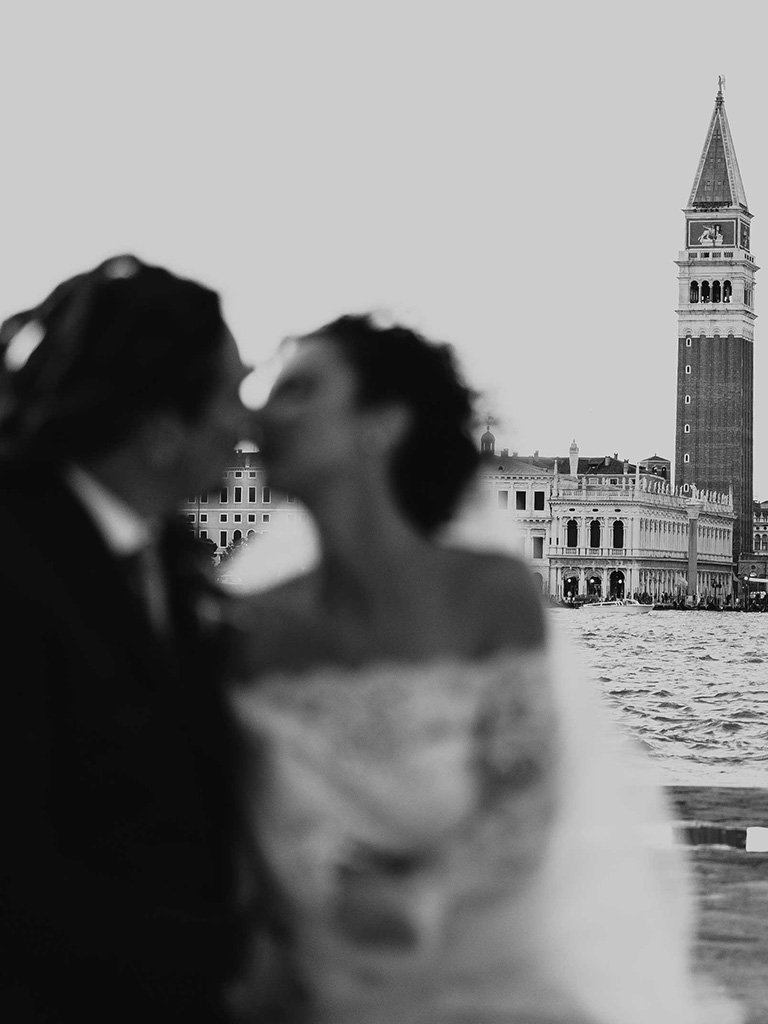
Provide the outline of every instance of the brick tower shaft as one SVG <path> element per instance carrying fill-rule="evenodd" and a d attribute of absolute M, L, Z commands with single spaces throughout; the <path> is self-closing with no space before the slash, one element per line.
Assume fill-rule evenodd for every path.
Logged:
<path fill-rule="evenodd" d="M 750 249 L 750 225 L 751 219 L 725 111 L 723 94 L 720 86 L 685 216 L 685 246 L 676 262 L 679 269 L 678 348 L 675 484 L 692 496 L 694 488 L 726 492 L 732 487 L 734 502 L 734 561 L 752 547 L 753 453 L 753 363 L 755 262 Z"/>

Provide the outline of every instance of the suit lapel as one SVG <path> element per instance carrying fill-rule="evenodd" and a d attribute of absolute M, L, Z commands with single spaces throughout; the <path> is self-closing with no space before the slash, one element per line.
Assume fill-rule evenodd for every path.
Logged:
<path fill-rule="evenodd" d="M 13 516 L 12 532 L 21 539 L 16 549 L 21 564 L 17 576 L 20 588 L 34 590 L 38 599 L 44 601 L 55 618 L 64 620 L 68 628 L 83 636 L 83 655 L 87 658 L 89 646 L 102 647 L 121 653 L 122 658 L 135 667 L 134 675 L 152 688 L 167 692 L 170 675 L 175 677 L 177 670 L 172 652 L 155 634 L 140 600 L 133 592 L 124 572 L 85 509 L 64 484 L 52 483 L 47 506 L 55 509 L 57 529 L 53 534 L 37 505 L 24 501 L 24 517 Z"/>
<path fill-rule="evenodd" d="M 18 590 L 28 592 L 41 607 L 73 637 L 84 662 L 90 664 L 96 677 L 104 676 L 104 686 L 115 685 L 103 668 L 119 659 L 129 677 L 152 693 L 157 712 L 167 718 L 172 733 L 186 732 L 194 747 L 215 755 L 223 714 L 215 685 L 214 668 L 209 645 L 201 640 L 199 622 L 195 614 L 196 576 L 191 558 L 186 555 L 187 536 L 170 527 L 162 543 L 175 635 L 167 645 L 158 638 L 139 599 L 135 596 L 120 566 L 85 509 L 64 483 L 51 481 L 44 504 L 28 500 L 35 491 L 35 478 L 3 482 L 4 501 L 0 505 L 0 534 L 17 540 L 8 554 L 13 567 L 8 576 L 18 581 Z M 51 531 L 51 509 L 55 510 L 56 531 Z"/>

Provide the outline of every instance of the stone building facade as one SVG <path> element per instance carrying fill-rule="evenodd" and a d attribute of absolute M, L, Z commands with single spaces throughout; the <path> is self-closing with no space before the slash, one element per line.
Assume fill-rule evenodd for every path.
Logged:
<path fill-rule="evenodd" d="M 768 501 L 753 502 L 753 539 L 752 552 L 759 554 L 764 554 L 768 559 Z"/>
<path fill-rule="evenodd" d="M 697 595 L 700 600 L 724 601 L 732 592 L 733 574 L 732 552 L 733 508 L 730 494 L 693 490 L 686 494 L 669 483 L 670 462 L 655 455 L 634 466 L 616 455 L 596 459 L 582 458 L 574 441 L 567 458 L 511 455 L 488 447 L 482 455 L 484 488 L 488 500 L 517 536 L 517 548 L 538 575 L 544 593 L 561 597 L 647 594 L 657 601 L 665 594 L 676 596 Z"/>
<path fill-rule="evenodd" d="M 292 495 L 272 489 L 267 483 L 261 455 L 256 451 L 235 450 L 222 478 L 220 487 L 207 493 L 188 496 L 180 508 L 180 513 L 198 538 L 213 541 L 219 554 L 232 545 L 278 531 L 285 536 L 307 513 Z"/>

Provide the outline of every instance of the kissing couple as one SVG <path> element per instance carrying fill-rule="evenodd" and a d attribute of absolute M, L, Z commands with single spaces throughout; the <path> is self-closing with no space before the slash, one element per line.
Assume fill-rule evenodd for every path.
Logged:
<path fill-rule="evenodd" d="M 649 1024 L 739 1021 L 739 1010 L 696 975 L 691 958 L 695 911 L 687 863 L 670 837 L 668 810 L 659 789 L 618 760 L 610 726 L 577 660 L 549 621 L 527 565 L 473 525 L 473 497 L 481 492 L 473 400 L 450 347 L 365 315 L 348 315 L 281 346 L 282 368 L 263 407 L 249 411 L 240 398 L 247 369 L 213 290 L 127 254 L 59 284 L 38 306 L 8 318 L 0 330 L 0 510 L 4 652 L 2 736 L 4 837 L 0 852 L 4 956 L 0 965 L 0 1016 L 17 1024 L 138 1024 Z M 237 442 L 256 439 L 273 489 L 294 493 L 313 518 L 318 545 L 314 564 L 266 587 L 223 588 L 177 511 L 187 497 L 217 488 Z"/>

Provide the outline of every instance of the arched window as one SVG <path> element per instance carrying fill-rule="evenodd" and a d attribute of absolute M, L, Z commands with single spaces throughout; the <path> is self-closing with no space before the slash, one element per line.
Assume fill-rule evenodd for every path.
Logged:
<path fill-rule="evenodd" d="M 701 286 L 701 303 L 708 303 L 710 300 L 710 286 L 708 281 L 702 281 Z"/>
<path fill-rule="evenodd" d="M 731 301 L 732 291 L 732 284 L 730 280 L 725 280 L 723 283 L 723 302 L 727 303 Z"/>
<path fill-rule="evenodd" d="M 712 286 L 712 303 L 719 303 L 721 300 L 721 286 L 719 281 L 713 281 Z"/>
<path fill-rule="evenodd" d="M 571 519 L 567 522 L 566 533 L 566 547 L 578 547 L 578 524 L 575 519 Z"/>
<path fill-rule="evenodd" d="M 601 525 L 598 520 L 593 520 L 590 524 L 590 548 L 600 548 L 600 543 Z"/>
<path fill-rule="evenodd" d="M 699 303 L 699 287 L 698 282 L 694 280 L 690 284 L 689 295 L 689 299 L 691 303 Z"/>
<path fill-rule="evenodd" d="M 624 526 L 623 522 L 616 520 L 613 525 L 613 548 L 624 548 Z"/>

